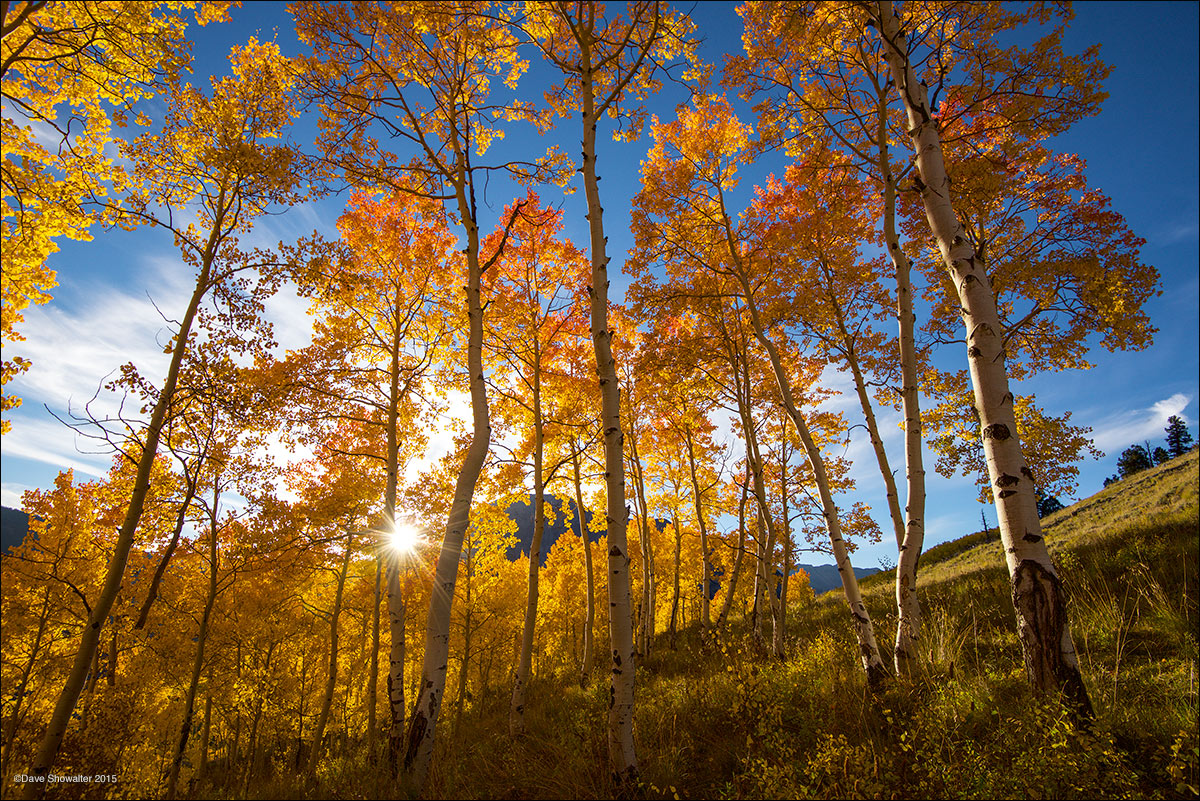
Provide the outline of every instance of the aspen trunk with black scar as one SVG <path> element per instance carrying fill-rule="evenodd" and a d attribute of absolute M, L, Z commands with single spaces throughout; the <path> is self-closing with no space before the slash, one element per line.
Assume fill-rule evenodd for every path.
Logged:
<path fill-rule="evenodd" d="M 1036 508 L 1035 481 L 1022 452 L 1004 358 L 1004 333 L 984 261 L 965 236 L 952 202 L 951 188 L 945 167 L 937 122 L 930 107 L 926 87 L 917 79 L 908 55 L 908 43 L 891 2 L 879 2 L 873 11 L 892 78 L 905 109 L 919 176 L 914 181 L 921 195 L 930 229 L 937 241 L 943 262 L 956 291 L 966 335 L 967 355 L 990 483 L 995 501 L 1027 675 L 1037 693 L 1061 693 L 1069 707 L 1087 720 L 1094 715 L 1081 675 L 1067 619 L 1061 583 L 1050 560 Z"/>

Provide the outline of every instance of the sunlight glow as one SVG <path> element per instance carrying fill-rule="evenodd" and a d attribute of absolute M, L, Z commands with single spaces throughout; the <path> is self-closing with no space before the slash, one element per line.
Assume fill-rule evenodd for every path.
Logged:
<path fill-rule="evenodd" d="M 419 529 L 407 523 L 397 522 L 394 529 L 390 535 L 390 545 L 396 551 L 402 553 L 413 553 L 422 540 Z"/>

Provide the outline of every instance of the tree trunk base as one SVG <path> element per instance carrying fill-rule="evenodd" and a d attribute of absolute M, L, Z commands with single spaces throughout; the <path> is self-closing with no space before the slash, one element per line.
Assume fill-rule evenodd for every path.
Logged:
<path fill-rule="evenodd" d="M 1064 702 L 1078 720 L 1089 721 L 1094 718 L 1094 712 L 1078 666 L 1063 647 L 1066 616 L 1061 583 L 1058 577 L 1034 560 L 1023 560 L 1014 571 L 1011 581 L 1012 599 L 1018 614 L 1018 632 L 1021 640 L 1027 674 L 1036 693 L 1041 695 L 1061 693 Z"/>

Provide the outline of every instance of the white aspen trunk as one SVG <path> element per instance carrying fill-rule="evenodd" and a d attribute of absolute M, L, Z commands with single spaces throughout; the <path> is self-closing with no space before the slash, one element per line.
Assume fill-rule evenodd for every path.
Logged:
<path fill-rule="evenodd" d="M 386 576 L 389 635 L 389 662 L 387 684 L 389 707 L 388 763 L 391 776 L 394 780 L 398 775 L 404 734 L 406 701 L 403 677 L 406 654 L 406 633 L 407 601 L 400 578 L 401 560 L 406 556 L 394 552 L 390 555 Z M 389 387 L 386 435 L 386 461 L 387 473 L 384 503 L 384 529 L 394 531 L 396 523 L 395 515 L 399 467 L 399 415 L 400 391 L 399 360 L 401 344 L 400 302 L 393 304 L 392 335 L 389 351 Z M 372 665 L 377 675 L 377 647 Z M 374 703 L 371 704 L 370 720 L 374 720 Z M 379 616 L 379 605 L 376 597 L 375 616 Z M 374 733 L 369 736 L 369 746 L 373 745 Z M 380 626 L 377 619 L 375 629 L 377 638 Z M 374 750 L 369 750 L 369 758 L 374 758 Z"/>
<path fill-rule="evenodd" d="M 702 496 L 697 477 L 695 451 L 690 429 L 685 429 L 685 436 L 688 454 L 690 477 L 692 484 L 697 517 L 701 540 L 702 568 L 702 587 L 700 609 L 700 621 L 702 632 L 706 633 L 711 626 L 711 620 L 709 590 L 712 571 L 709 552 L 707 528 L 703 510 Z"/>
<path fill-rule="evenodd" d="M 635 502 L 639 515 L 640 522 L 639 531 L 642 556 L 642 587 L 640 656 L 644 660 L 649 658 L 655 632 L 655 617 L 653 588 L 654 580 L 653 549 L 642 468 L 637 447 L 636 425 L 631 416 L 629 439 L 631 450 L 631 470 L 635 478 Z"/>
<path fill-rule="evenodd" d="M 783 573 L 779 601 L 777 607 L 776 623 L 773 634 L 773 654 L 782 660 L 785 656 L 787 592 L 791 565 L 791 543 L 788 510 L 787 469 L 787 438 L 786 431 L 782 431 L 780 443 L 780 469 L 781 537 L 783 544 Z"/>
<path fill-rule="evenodd" d="M 368 764 L 375 765 L 377 758 L 376 746 L 377 710 L 379 661 L 379 649 L 381 625 L 380 605 L 381 601 L 382 555 L 377 555 L 375 560 L 376 568 L 375 572 L 372 614 L 372 635 L 370 648 L 367 696 L 367 746 Z"/>
<path fill-rule="evenodd" d="M 339 631 L 338 624 L 341 610 L 345 584 L 353 546 L 353 530 L 348 528 L 344 555 L 336 589 L 334 603 L 330 619 L 330 649 L 328 675 L 311 751 L 305 772 L 310 776 L 314 776 L 321 756 L 323 736 L 329 717 L 338 676 L 338 661 Z"/>
<path fill-rule="evenodd" d="M 669 627 L 670 645 L 675 650 L 680 596 L 681 536 L 678 509 L 672 509 L 673 528 L 675 536 L 674 549 L 673 580 L 673 590 L 672 603 Z"/>
<path fill-rule="evenodd" d="M 608 262 L 596 168 L 596 127 L 601 113 L 596 109 L 590 32 L 581 31 L 580 62 L 583 133 L 582 148 L 582 168 L 587 205 L 592 265 L 591 306 L 591 325 L 601 397 L 601 420 L 605 449 L 605 477 L 607 501 L 607 521 L 608 579 L 612 684 L 608 715 L 608 744 L 610 769 L 617 788 L 632 788 L 637 784 L 638 766 L 633 735 L 635 688 L 634 649 L 630 611 L 629 557 L 627 539 L 629 512 L 626 505 L 619 389 L 616 365 L 611 346 L 612 331 L 608 327 Z"/>
<path fill-rule="evenodd" d="M 897 674 L 910 675 L 920 666 L 919 649 L 921 626 L 921 613 L 916 587 L 920 555 L 923 549 L 925 502 L 925 471 L 923 466 L 922 431 L 915 342 L 915 315 L 910 276 L 910 262 L 901 246 L 896 227 L 896 182 L 891 170 L 884 100 L 881 90 L 877 148 L 879 155 L 879 168 L 884 190 L 884 233 L 888 253 L 894 267 L 897 289 L 897 315 L 902 383 L 901 392 L 905 440 L 906 488 L 905 528 L 898 555 L 896 572 L 897 630 L 893 654 Z"/>
<path fill-rule="evenodd" d="M 957 292 L 966 335 L 968 361 L 986 460 L 1007 562 L 1027 673 L 1036 693 L 1062 693 L 1067 703 L 1081 716 L 1091 718 L 1094 713 L 1080 672 L 1065 608 L 1061 584 L 1050 559 L 1036 510 L 1035 481 L 1022 453 L 1005 364 L 1002 327 L 983 260 L 964 235 L 953 206 L 937 123 L 929 106 L 926 88 L 916 78 L 908 57 L 907 42 L 891 2 L 879 2 L 876 13 L 885 56 L 906 112 L 919 175 L 915 182 L 922 196 L 930 228 L 937 241 L 945 266 Z"/>
<path fill-rule="evenodd" d="M 761 509 L 757 511 L 755 542 L 755 565 L 753 598 L 751 608 L 751 628 L 755 643 L 763 645 L 762 621 L 763 611 L 763 595 L 765 584 L 765 579 L 763 570 L 764 560 L 764 529 L 762 518 Z"/>
<path fill-rule="evenodd" d="M 530 676 L 534 636 L 537 618 L 541 545 L 545 526 L 543 472 L 543 459 L 544 437 L 541 403 L 541 368 L 539 344 L 534 342 L 534 367 L 532 380 L 534 429 L 534 527 L 529 556 L 527 599 L 519 655 L 510 705 L 509 721 L 510 735 L 516 737 L 524 734 L 526 730 L 523 716 L 526 700 L 526 688 Z"/>
<path fill-rule="evenodd" d="M 738 580 L 741 572 L 746 538 L 745 511 L 749 481 L 742 482 L 742 491 L 739 506 L 738 519 L 739 541 L 737 548 L 734 568 L 722 605 L 717 624 L 717 629 L 724 629 L 731 607 Z"/>
<path fill-rule="evenodd" d="M 390 719 L 388 743 L 389 768 L 394 779 L 398 775 L 404 734 L 406 705 L 404 679 L 404 669 L 406 658 L 406 633 L 407 603 L 401 580 L 401 572 L 409 569 L 401 564 L 405 557 L 393 552 L 387 572 L 387 600 L 389 623 L 389 666 L 387 680 Z"/>
<path fill-rule="evenodd" d="M 774 522 L 768 505 L 766 487 L 762 472 L 763 462 L 751 411 L 750 379 L 748 361 L 743 358 L 742 363 L 745 400 L 742 422 L 747 448 L 747 461 L 752 471 L 754 483 L 754 494 L 758 510 L 758 538 L 754 615 L 754 637 L 761 644 L 765 644 L 762 628 L 764 614 L 770 612 L 773 628 L 778 627 L 778 604 L 774 594 L 773 555 L 776 538 Z M 780 650 L 775 656 L 783 655 Z"/>
<path fill-rule="evenodd" d="M 421 677 L 416 703 L 409 728 L 404 764 L 404 790 L 416 798 L 423 792 L 433 754 L 434 738 L 446 683 L 452 606 L 463 542 L 470 520 L 470 509 L 475 487 L 489 449 L 491 431 L 482 356 L 483 328 L 483 305 L 481 299 L 482 268 L 479 259 L 479 235 L 471 203 L 467 199 L 466 178 L 460 178 L 455 187 L 461 221 L 467 232 L 467 250 L 468 284 L 466 289 L 469 324 L 467 357 L 473 424 L 470 442 L 458 477 L 432 584 Z"/>
<path fill-rule="evenodd" d="M 170 801 L 176 797 L 180 767 L 186 750 L 194 714 L 195 699 L 203 666 L 208 627 L 218 590 L 217 574 L 218 570 L 218 560 L 217 537 L 218 532 L 217 515 L 220 492 L 215 490 L 212 507 L 209 511 L 210 536 L 208 589 L 197 636 L 197 646 L 188 690 L 185 696 L 184 712 L 179 735 L 170 770 L 165 798 Z"/>
<path fill-rule="evenodd" d="M 201 269 L 190 301 L 178 331 L 167 376 L 147 429 L 145 444 L 139 458 L 130 501 L 108 564 L 104 583 L 83 633 L 72 667 L 57 700 L 47 729 L 27 774 L 34 778 L 21 789 L 22 799 L 37 799 L 45 793 L 46 777 L 53 765 L 84 685 L 89 667 L 98 646 L 101 633 L 122 583 L 124 572 L 149 488 L 149 478 L 167 412 L 173 400 L 191 328 L 202 300 L 209 288 L 212 266 L 226 214 L 224 188 L 216 204 L 219 210 L 201 258 Z"/>
<path fill-rule="evenodd" d="M 593 636 L 595 609 L 594 596 L 594 579 L 590 540 L 585 523 L 586 512 L 583 503 L 578 449 L 572 455 L 577 524 L 584 551 L 586 578 L 586 600 L 583 642 L 583 652 L 580 671 L 580 686 L 586 688 L 592 670 L 593 654 Z"/>
<path fill-rule="evenodd" d="M 779 386 L 784 406 L 795 425 L 808 457 L 817 487 L 828 534 L 835 557 L 859 646 L 862 663 L 871 687 L 879 685 L 888 675 L 880 656 L 871 620 L 864 604 L 841 531 L 838 511 L 830 490 L 823 459 L 807 425 L 794 402 L 789 378 L 784 370 L 778 350 L 765 334 L 745 271 L 739 269 L 738 276 L 743 288 L 756 338 L 767 352 Z"/>
<path fill-rule="evenodd" d="M 863 414 L 869 437 L 881 476 L 884 482 L 889 515 L 898 549 L 903 546 L 904 534 L 904 516 L 899 504 L 897 488 L 878 428 L 877 422 L 858 358 L 853 339 L 846 324 L 840 303 L 831 293 L 827 299 L 834 311 L 839 342 L 842 352 L 847 364 L 850 368 L 861 410 Z"/>

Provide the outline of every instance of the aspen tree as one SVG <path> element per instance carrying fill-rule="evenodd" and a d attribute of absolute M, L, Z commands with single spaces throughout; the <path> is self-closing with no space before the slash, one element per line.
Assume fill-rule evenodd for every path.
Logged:
<path fill-rule="evenodd" d="M 1037 692 L 1060 692 L 1081 715 L 1091 718 L 1092 710 L 1074 649 L 1060 581 L 1048 554 L 1037 513 L 1034 480 L 1022 454 L 1004 360 L 1001 323 L 983 259 L 962 232 L 944 162 L 938 123 L 929 104 L 927 89 L 915 74 L 906 34 L 891 3 L 880 1 L 873 15 L 897 92 L 905 109 L 919 176 L 918 185 L 930 227 L 961 304 L 975 404 L 979 417 L 989 477 L 995 492 L 998 519 L 1008 567 L 1027 673 Z"/>
<path fill-rule="evenodd" d="M 609 260 L 596 163 L 596 128 L 606 114 L 617 118 L 623 129 L 617 134 L 631 140 L 641 129 L 637 101 L 659 88 L 656 76 L 661 66 L 679 55 L 690 55 L 691 44 L 683 42 L 693 26 L 684 18 L 666 15 L 659 2 L 631 2 L 627 16 L 604 17 L 604 8 L 596 2 L 530 2 L 525 5 L 527 29 L 547 61 L 562 71 L 565 81 L 548 92 L 548 99 L 563 118 L 579 111 L 582 128 L 582 171 L 587 205 L 592 266 L 591 301 L 592 333 L 601 398 L 607 496 L 609 609 L 612 664 L 612 693 L 609 708 L 608 746 L 611 772 L 618 787 L 628 790 L 636 783 L 638 772 L 633 736 L 634 692 L 634 649 L 629 592 L 628 516 L 624 481 L 623 446 L 617 364 L 613 356 L 608 315 Z"/>
<path fill-rule="evenodd" d="M 200 25 L 227 19 L 228 3 L 96 2 L 92 0 L 3 2 L 0 71 L 5 102 L 0 141 L 0 199 L 3 210 L 0 285 L 0 337 L 5 343 L 5 357 L 0 366 L 0 387 L 31 366 L 28 359 L 11 355 L 11 343 L 24 339 L 16 329 L 29 303 L 47 303 L 56 284 L 55 271 L 48 266 L 48 258 L 59 249 L 56 239 L 90 240 L 92 223 L 114 221 L 114 211 L 106 198 L 122 196 L 130 177 L 110 158 L 114 127 L 124 128 L 137 102 L 151 97 L 177 81 L 190 62 L 184 35 L 189 10 Z M 20 405 L 20 397 L 2 395 L 0 409 L 6 412 Z M 0 421 L 0 433 L 9 431 L 10 421 Z"/>
<path fill-rule="evenodd" d="M 783 406 L 796 429 L 805 450 L 821 502 L 822 513 L 837 563 L 868 682 L 874 687 L 887 675 L 849 558 L 825 460 L 810 427 L 800 410 L 779 346 L 768 332 L 761 306 L 764 296 L 777 298 L 782 282 L 770 280 L 769 244 L 754 210 L 735 226 L 727 205 L 727 192 L 736 186 L 738 170 L 748 162 L 750 129 L 739 122 L 724 99 L 704 95 L 696 99 L 692 108 L 680 108 L 677 121 L 654 125 L 655 146 L 643 163 L 643 189 L 635 200 L 635 229 L 639 248 L 648 249 L 647 240 L 666 242 L 657 246 L 661 259 L 676 272 L 701 268 L 725 278 L 745 304 L 750 330 L 768 357 Z M 757 493 L 765 506 L 765 490 Z"/>
<path fill-rule="evenodd" d="M 151 468 L 201 303 L 214 286 L 238 272 L 262 264 L 254 255 L 238 251 L 234 234 L 249 228 L 252 220 L 278 203 L 292 200 L 297 175 L 293 167 L 294 150 L 285 145 L 267 145 L 262 142 L 279 136 L 297 114 L 291 94 L 292 70 L 277 48 L 252 40 L 246 47 L 235 49 L 231 57 L 234 76 L 214 81 L 211 98 L 188 86 L 173 86 L 165 125 L 160 134 L 140 137 L 122 150 L 133 162 L 134 191 L 121 216 L 126 226 L 144 222 L 170 228 L 186 262 L 197 269 L 195 288 L 175 335 L 167 375 L 147 425 L 132 494 L 109 565 L 103 589 L 92 609 L 92 618 L 83 635 L 75 662 L 62 690 L 49 725 L 28 774 L 43 777 L 50 772 L 80 694 L 102 630 L 119 589 L 146 498 Z M 177 229 L 164 217 L 155 217 L 154 208 L 171 208 L 191 202 L 200 203 L 199 226 Z M 47 785 L 33 780 L 22 788 L 23 798 L 39 797 Z"/>
<path fill-rule="evenodd" d="M 456 271 L 445 267 L 458 264 L 443 208 L 432 200 L 397 191 L 378 198 L 357 190 L 351 196 L 348 212 L 337 220 L 341 241 L 336 245 L 312 241 L 297 248 L 298 256 L 308 256 L 296 276 L 304 294 L 311 297 L 313 311 L 319 314 L 312 346 L 290 355 L 283 368 L 301 403 L 302 424 L 315 433 L 300 436 L 301 442 L 322 451 L 329 447 L 323 425 L 341 419 L 348 403 L 364 406 L 373 428 L 383 427 L 384 451 L 370 454 L 385 470 L 382 534 L 396 530 L 399 478 L 409 460 L 426 449 L 429 434 L 415 423 L 421 410 L 417 398 L 453 330 L 443 311 L 450 304 L 451 282 Z M 404 658 L 407 604 L 396 554 L 387 560 L 388 613 L 391 630 L 388 690 L 391 713 L 389 764 L 396 771 L 404 723 L 404 695 L 401 675 Z"/>
<path fill-rule="evenodd" d="M 422 672 L 415 709 L 408 727 L 403 780 L 407 791 L 419 796 L 428 775 L 446 680 L 452 607 L 463 540 L 470 522 L 472 497 L 490 446 L 491 429 L 482 355 L 484 323 L 482 276 L 501 254 L 505 236 L 491 255 L 482 254 L 477 184 L 490 169 L 502 169 L 519 181 L 533 181 L 555 171 L 555 160 L 511 162 L 496 167 L 479 163 L 494 139 L 504 136 L 501 120 L 541 121 L 527 104 L 514 101 L 498 106 L 489 96 L 493 79 L 513 89 L 529 64 L 519 59 L 516 38 L 506 23 L 499 4 L 421 2 L 394 9 L 368 4 L 337 5 L 306 2 L 295 6 L 299 35 L 317 51 L 309 63 L 308 92 L 322 103 L 327 121 L 319 143 L 330 169 L 349 179 L 440 200 L 452 206 L 465 235 L 467 342 L 467 369 L 472 412 L 472 434 L 455 487 L 438 558 L 427 624 Z M 365 133 L 374 126 L 388 131 L 413 150 L 411 159 L 381 149 L 379 140 Z M 389 582 L 389 598 L 400 595 L 394 579 Z M 507 233 L 513 217 L 502 228 Z"/>
<path fill-rule="evenodd" d="M 334 602 L 330 613 L 329 664 L 325 689 L 317 724 L 314 732 L 312 749 L 305 770 L 310 777 L 314 776 L 322 753 L 325 728 L 328 722 L 338 675 L 339 619 L 341 614 L 344 590 L 354 546 L 354 530 L 347 526 L 341 567 L 337 574 Z"/>
<path fill-rule="evenodd" d="M 585 556 L 586 583 L 583 651 L 580 664 L 580 686 L 586 688 L 592 671 L 594 645 L 593 638 L 595 607 L 594 598 L 595 590 L 589 529 L 586 523 L 587 513 L 583 503 L 578 450 L 572 450 L 572 461 L 578 534 L 582 542 Z"/>
<path fill-rule="evenodd" d="M 545 490 L 569 456 L 547 459 L 547 448 L 556 445 L 555 437 L 547 435 L 547 424 L 562 419 L 561 397 L 554 386 L 568 338 L 584 325 L 582 304 L 576 290 L 583 283 L 588 264 L 586 256 L 573 245 L 561 239 L 561 213 L 543 206 L 537 194 L 531 191 L 509 209 L 516 216 L 505 251 L 491 275 L 490 295 L 498 324 L 491 329 L 484 343 L 500 362 L 493 381 L 497 395 L 520 409 L 529 425 L 533 495 L 533 534 L 530 546 L 525 616 L 510 708 L 510 734 L 523 735 L 527 685 L 530 678 L 539 593 L 539 581 L 545 520 Z"/>
<path fill-rule="evenodd" d="M 900 377 L 900 404 L 904 420 L 906 503 L 901 513 L 896 485 L 872 417 L 861 380 L 856 385 L 883 480 L 898 547 L 896 594 L 899 617 L 893 653 L 897 673 L 909 673 L 915 668 L 920 634 L 920 608 L 916 593 L 917 568 L 924 538 L 925 478 L 913 300 L 910 262 L 898 233 L 896 217 L 897 177 L 891 161 L 886 69 L 875 50 L 847 31 L 846 13 L 835 4 L 809 5 L 801 15 L 785 4 L 745 4 L 738 8 L 746 26 L 745 55 L 730 59 L 724 84 L 755 100 L 765 140 L 800 159 L 809 152 L 811 140 L 832 140 L 832 144 L 878 188 L 883 199 L 880 216 L 886 251 L 895 275 Z M 854 46 L 843 46 L 849 37 Z"/>

